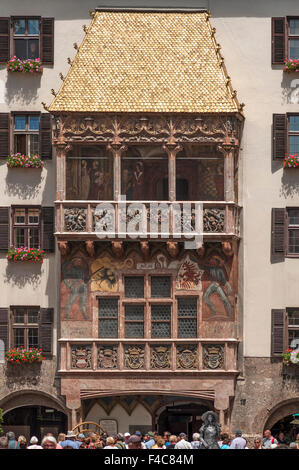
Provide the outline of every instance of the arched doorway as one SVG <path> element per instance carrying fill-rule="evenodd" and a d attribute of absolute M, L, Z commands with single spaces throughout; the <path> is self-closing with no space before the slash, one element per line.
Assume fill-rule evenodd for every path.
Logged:
<path fill-rule="evenodd" d="M 3 414 L 4 422 L 2 427 L 5 432 L 11 431 L 15 432 L 16 436 L 23 435 L 29 440 L 33 435 L 41 439 L 46 433 L 53 433 L 55 437 L 61 432 L 65 432 L 67 429 L 67 416 L 62 412 L 50 407 L 42 406 L 25 406 L 21 407 L 15 408 Z"/>
<path fill-rule="evenodd" d="M 287 436 L 287 440 L 291 441 L 295 440 L 296 434 L 299 434 L 299 399 L 297 398 L 295 399 L 289 399 L 277 404 L 270 412 L 270 414 L 264 426 L 264 430 L 266 429 L 270 429 L 273 436 L 277 436 L 281 430 Z"/>
<path fill-rule="evenodd" d="M 193 432 L 198 432 L 202 424 L 201 415 L 212 408 L 203 404 L 192 402 L 188 403 L 184 402 L 177 402 L 165 406 L 161 412 L 158 419 L 158 430 L 159 434 L 163 434 L 166 430 L 173 434 L 177 434 L 185 432 L 191 440 Z"/>

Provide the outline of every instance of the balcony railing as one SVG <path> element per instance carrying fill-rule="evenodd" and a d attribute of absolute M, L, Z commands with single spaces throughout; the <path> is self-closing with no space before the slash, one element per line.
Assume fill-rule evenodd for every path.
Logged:
<path fill-rule="evenodd" d="M 240 207 L 232 202 L 211 202 L 189 201 L 180 202 L 158 201 L 132 201 L 128 202 L 102 201 L 56 201 L 56 235 L 61 239 L 92 239 L 103 238 L 126 239 L 143 239 L 147 238 L 156 239 L 190 239 L 200 232 L 204 237 L 217 238 L 225 235 L 239 237 L 239 225 Z"/>
<path fill-rule="evenodd" d="M 225 372 L 238 373 L 236 366 L 238 341 L 234 339 L 180 339 L 176 340 L 166 339 L 110 339 L 60 339 L 60 373 L 95 372 L 99 373 L 110 372 L 140 373 L 145 372 L 190 372 L 221 373 Z"/>

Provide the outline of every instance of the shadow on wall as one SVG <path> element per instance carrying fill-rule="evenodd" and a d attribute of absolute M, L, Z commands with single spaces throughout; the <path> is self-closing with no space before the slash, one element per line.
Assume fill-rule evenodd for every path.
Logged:
<path fill-rule="evenodd" d="M 11 197 L 18 197 L 23 200 L 27 200 L 35 198 L 40 194 L 42 181 L 46 178 L 40 174 L 43 172 L 39 169 L 30 169 L 16 168 L 12 168 L 7 171 L 5 193 Z"/>
<path fill-rule="evenodd" d="M 298 105 L 299 103 L 299 74 L 295 72 L 293 73 L 285 73 L 281 72 L 283 73 L 283 78 L 281 83 L 282 91 L 282 104 L 294 104 Z"/>
<path fill-rule="evenodd" d="M 22 288 L 28 285 L 35 289 L 40 286 L 42 273 L 41 268 L 41 264 L 32 262 L 11 262 L 7 261 L 7 265 L 6 270 L 4 277 L 4 283 L 13 285 L 17 287 Z"/>
<path fill-rule="evenodd" d="M 291 197 L 295 197 L 299 195 L 299 168 L 285 168 L 283 171 L 281 181 L 282 184 L 280 190 L 280 196 L 285 197 L 283 198 Z"/>
<path fill-rule="evenodd" d="M 30 105 L 35 104 L 38 98 L 38 89 L 40 88 L 41 78 L 41 73 L 35 74 L 15 72 L 8 72 L 7 76 L 6 87 L 5 102 L 9 105 L 13 105 L 20 106 L 20 104 L 26 105 Z"/>

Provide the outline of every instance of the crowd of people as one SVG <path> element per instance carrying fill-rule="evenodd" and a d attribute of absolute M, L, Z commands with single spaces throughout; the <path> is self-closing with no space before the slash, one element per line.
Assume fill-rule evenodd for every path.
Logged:
<path fill-rule="evenodd" d="M 77 434 L 69 430 L 67 434 L 62 433 L 58 435 L 57 440 L 53 434 L 49 433 L 42 438 L 40 444 L 37 436 L 32 436 L 28 443 L 26 437 L 21 435 L 17 439 L 14 432 L 1 433 L 0 438 L 0 449 L 113 449 L 111 450 L 123 449 L 205 449 L 204 444 L 199 433 L 194 433 L 190 442 L 189 442 L 185 433 L 181 433 L 178 435 L 173 435 L 169 432 L 164 432 L 163 436 L 153 432 L 143 434 L 137 429 L 133 435 L 128 432 L 118 434 L 114 436 L 109 436 L 105 433 L 99 434 L 94 432 L 82 433 Z M 299 434 L 296 435 L 295 440 L 292 441 L 281 431 L 277 436 L 273 437 L 270 430 L 265 430 L 263 438 L 255 437 L 253 445 L 253 449 L 273 449 L 278 448 L 299 449 Z M 228 434 L 222 433 L 218 442 L 219 449 L 245 449 L 252 448 L 244 437 L 242 437 L 242 432 L 238 429 L 232 439 Z"/>

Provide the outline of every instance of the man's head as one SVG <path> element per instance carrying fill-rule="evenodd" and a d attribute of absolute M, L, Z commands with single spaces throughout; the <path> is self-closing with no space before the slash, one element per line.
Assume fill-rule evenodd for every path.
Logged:
<path fill-rule="evenodd" d="M 170 433 L 166 431 L 167 432 L 164 432 L 163 438 L 167 441 L 169 441 Z"/>
<path fill-rule="evenodd" d="M 177 437 L 178 436 L 172 435 L 169 437 L 169 440 L 170 444 L 174 445 L 175 444 L 176 444 L 178 440 Z"/>
<path fill-rule="evenodd" d="M 180 433 L 179 436 L 181 440 L 186 440 L 187 436 L 185 433 Z"/>
<path fill-rule="evenodd" d="M 38 438 L 36 436 L 32 436 L 30 440 L 30 444 L 34 445 L 38 444 Z"/>
<path fill-rule="evenodd" d="M 11 432 L 7 432 L 6 436 L 8 439 L 9 440 L 15 440 L 15 436 L 14 432 L 10 431 Z"/>
<path fill-rule="evenodd" d="M 237 437 L 241 437 L 242 435 L 242 431 L 240 430 L 236 430 L 235 433 L 236 438 Z"/>
<path fill-rule="evenodd" d="M 76 440 L 76 436 L 75 432 L 71 431 L 68 431 L 67 435 L 66 436 L 66 440 Z"/>
<path fill-rule="evenodd" d="M 268 439 L 271 437 L 271 431 L 268 429 L 264 431 L 264 436 L 267 440 Z"/>
<path fill-rule="evenodd" d="M 56 449 L 56 445 L 57 445 L 56 439 L 52 436 L 45 436 L 42 441 L 41 446 L 42 444 L 43 449 Z"/>
<path fill-rule="evenodd" d="M 124 434 L 124 439 L 126 444 L 128 444 L 129 439 L 131 435 L 129 434 L 131 433 L 127 432 L 125 433 Z"/>
<path fill-rule="evenodd" d="M 133 434 L 133 435 L 129 437 L 128 442 L 128 448 L 131 449 L 141 449 L 141 437 L 135 434 Z"/>

